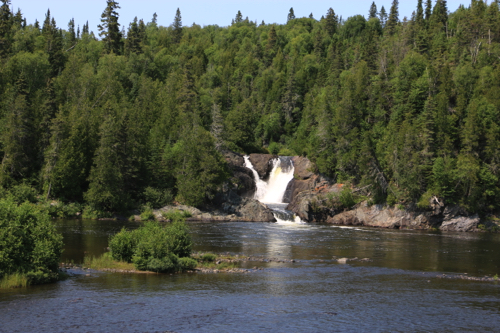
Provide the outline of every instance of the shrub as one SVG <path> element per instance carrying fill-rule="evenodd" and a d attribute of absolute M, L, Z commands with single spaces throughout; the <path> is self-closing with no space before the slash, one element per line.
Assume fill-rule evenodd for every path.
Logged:
<path fill-rule="evenodd" d="M 119 261 L 131 262 L 134 251 L 137 244 L 137 231 L 127 231 L 124 227 L 121 231 L 110 238 L 109 245 L 113 259 Z"/>
<path fill-rule="evenodd" d="M 162 216 L 166 219 L 167 219 L 173 222 L 177 221 L 181 221 L 186 220 L 184 219 L 192 216 L 192 214 L 188 211 L 182 211 L 174 209 L 166 212 L 162 212 Z"/>
<path fill-rule="evenodd" d="M 13 186 L 10 190 L 10 194 L 12 198 L 16 203 L 20 204 L 25 202 L 36 203 L 37 201 L 37 191 L 32 187 L 26 184 L 21 184 L 19 185 Z"/>
<path fill-rule="evenodd" d="M 187 257 L 184 257 L 179 259 L 178 263 L 181 270 L 191 270 L 195 269 L 197 265 L 197 261 L 195 259 Z"/>
<path fill-rule="evenodd" d="M 122 261 L 133 262 L 137 270 L 148 270 L 156 272 L 170 272 L 184 269 L 185 260 L 180 262 L 180 258 L 191 256 L 192 246 L 192 242 L 186 225 L 184 220 L 180 219 L 164 227 L 155 221 L 146 222 L 143 226 L 135 230 L 131 231 L 123 229 L 117 234 L 111 237 L 109 244 L 113 259 Z"/>
<path fill-rule="evenodd" d="M 54 281 L 58 279 L 59 265 L 59 260 L 62 250 L 62 236 L 56 232 L 55 227 L 51 224 L 49 216 L 46 212 L 37 207 L 26 202 L 18 206 L 11 198 L 6 200 L 0 200 L 0 278 L 17 273 L 24 275 L 30 284 L 44 283 Z"/>
<path fill-rule="evenodd" d="M 271 142 L 268 147 L 268 151 L 273 155 L 277 155 L 279 152 L 281 148 L 280 144 L 276 142 Z"/>
<path fill-rule="evenodd" d="M 210 253 L 206 253 L 202 255 L 200 259 L 204 262 L 213 262 L 218 257 L 214 254 Z"/>
<path fill-rule="evenodd" d="M 298 155 L 292 150 L 287 148 L 283 148 L 279 150 L 278 155 L 283 156 L 293 156 Z"/>
<path fill-rule="evenodd" d="M 152 208 L 148 206 L 144 206 L 142 209 L 141 216 L 140 214 L 141 221 L 145 221 L 154 220 L 155 218 L 155 216 Z"/>

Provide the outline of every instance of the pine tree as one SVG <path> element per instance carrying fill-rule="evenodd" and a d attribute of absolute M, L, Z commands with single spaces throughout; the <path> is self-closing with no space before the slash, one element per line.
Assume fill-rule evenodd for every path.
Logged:
<path fill-rule="evenodd" d="M 125 53 L 128 54 L 132 53 L 136 53 L 136 54 L 140 52 L 140 45 L 141 41 L 139 27 L 137 21 L 137 17 L 135 17 L 132 23 L 130 23 L 127 34 L 127 38 L 125 42 Z"/>
<path fill-rule="evenodd" d="M 77 37 L 75 31 L 75 22 L 73 17 L 69 22 L 68 25 L 69 40 L 72 45 L 73 45 L 76 40 Z"/>
<path fill-rule="evenodd" d="M 374 18 L 376 18 L 378 13 L 377 8 L 377 7 L 374 1 L 373 1 L 370 7 L 369 14 L 369 19 Z"/>
<path fill-rule="evenodd" d="M 183 33 L 183 29 L 182 22 L 181 14 L 179 8 L 177 8 L 177 9 L 173 24 L 173 39 L 174 43 L 178 43 L 181 41 Z"/>
<path fill-rule="evenodd" d="M 329 8 L 325 19 L 325 28 L 329 35 L 331 36 L 335 34 L 337 30 L 338 21 L 338 17 L 337 16 L 332 8 Z"/>
<path fill-rule="evenodd" d="M 291 7 L 288 14 L 287 19 L 287 23 L 292 20 L 295 19 L 295 16 L 294 12 L 293 7 Z"/>
<path fill-rule="evenodd" d="M 396 32 L 395 31 L 396 27 L 399 21 L 399 13 L 398 9 L 399 1 L 397 0 L 393 0 L 392 3 L 388 20 L 385 28 L 386 28 L 389 34 L 392 35 Z"/>
<path fill-rule="evenodd" d="M 0 57 L 5 55 L 10 52 L 11 40 L 11 35 L 10 37 L 12 22 L 12 14 L 9 7 L 10 3 L 10 0 L 1 0 L 2 4 L 0 7 Z"/>
<path fill-rule="evenodd" d="M 379 17 L 382 27 L 385 27 L 387 19 L 387 14 L 385 9 L 383 5 L 379 13 Z"/>
<path fill-rule="evenodd" d="M 102 39 L 104 43 L 106 52 L 111 53 L 120 54 L 121 46 L 121 41 L 122 35 L 120 31 L 120 25 L 118 22 L 118 14 L 116 10 L 120 8 L 117 1 L 111 0 L 107 0 L 107 6 L 103 12 L 101 16 L 101 23 L 102 24 L 98 25 L 99 35 Z"/>
<path fill-rule="evenodd" d="M 431 16 L 431 23 L 433 27 L 444 28 L 446 25 L 448 18 L 447 7 L 446 0 L 437 0 L 437 1 L 433 9 L 433 12 Z"/>
<path fill-rule="evenodd" d="M 424 17 L 423 4 L 423 0 L 418 0 L 417 9 L 415 20 L 416 26 L 417 24 L 417 29 L 422 29 L 420 28 L 424 27 Z"/>
<path fill-rule="evenodd" d="M 428 27 L 429 22 L 432 12 L 432 4 L 431 0 L 427 0 L 426 2 L 425 15 L 425 20 Z"/>
<path fill-rule="evenodd" d="M 235 24 L 243 22 L 243 18 L 242 14 L 238 9 L 238 11 L 234 20 L 234 23 L 237 23 Z"/>
<path fill-rule="evenodd" d="M 86 35 L 90 33 L 89 28 L 88 22 L 87 20 L 86 24 L 83 25 L 82 32 L 82 36 Z"/>

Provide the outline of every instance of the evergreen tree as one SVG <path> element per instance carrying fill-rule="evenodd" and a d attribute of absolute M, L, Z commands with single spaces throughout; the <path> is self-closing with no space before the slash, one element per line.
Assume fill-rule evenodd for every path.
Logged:
<path fill-rule="evenodd" d="M 394 35 L 396 27 L 399 21 L 399 10 L 398 12 L 399 1 L 397 0 L 393 0 L 392 3 L 388 20 L 387 19 L 386 29 L 390 35 Z"/>
<path fill-rule="evenodd" d="M 331 36 L 335 34 L 337 32 L 338 18 L 333 9 L 329 7 L 325 20 L 325 28 L 329 35 Z"/>
<path fill-rule="evenodd" d="M 243 22 L 243 18 L 242 14 L 238 9 L 238 11 L 234 20 L 234 23 L 237 23 L 235 24 Z"/>
<path fill-rule="evenodd" d="M 378 13 L 377 8 L 377 7 L 374 1 L 373 1 L 370 7 L 369 14 L 369 19 L 374 18 L 376 18 Z"/>
<path fill-rule="evenodd" d="M 385 28 L 387 19 L 387 14 L 385 9 L 383 5 L 379 13 L 379 18 L 383 28 L 384 26 Z"/>
<path fill-rule="evenodd" d="M 89 28 L 88 22 L 87 20 L 86 24 L 83 25 L 82 32 L 82 36 L 86 35 L 90 33 Z"/>
<path fill-rule="evenodd" d="M 107 5 L 101 16 L 101 23 L 102 24 L 98 25 L 99 35 L 104 40 L 105 49 L 107 53 L 111 53 L 120 54 L 121 46 L 121 41 L 122 35 L 120 31 L 120 25 L 118 22 L 118 14 L 116 10 L 120 8 L 118 2 L 113 0 L 107 0 Z M 87 26 L 87 34 L 88 32 L 88 24 Z"/>
<path fill-rule="evenodd" d="M 75 42 L 77 37 L 75 31 L 75 25 L 74 18 L 73 18 L 69 21 L 68 26 L 69 40 L 72 46 Z"/>
<path fill-rule="evenodd" d="M 183 29 L 182 22 L 181 14 L 179 8 L 177 8 L 177 9 L 173 24 L 173 39 L 174 43 L 178 43 L 181 41 L 183 33 Z"/>
<path fill-rule="evenodd" d="M 287 23 L 292 20 L 295 19 L 295 16 L 294 12 L 293 7 L 291 7 L 288 14 L 287 19 Z"/>
<path fill-rule="evenodd" d="M 127 38 L 125 42 L 125 52 L 126 54 L 135 53 L 139 53 L 141 49 L 140 45 L 141 41 L 141 31 L 140 33 L 137 17 L 135 17 L 132 23 L 130 23 L 127 34 Z"/>
<path fill-rule="evenodd" d="M 418 0 L 415 21 L 417 28 L 418 29 L 422 29 L 424 26 L 424 17 L 423 4 L 423 0 Z"/>
<path fill-rule="evenodd" d="M 426 2 L 425 15 L 425 20 L 428 26 L 429 22 L 432 12 L 432 2 L 431 0 L 427 0 Z"/>
<path fill-rule="evenodd" d="M 11 44 L 11 35 L 10 37 L 12 22 L 12 14 L 9 7 L 10 3 L 10 0 L 2 0 L 2 4 L 0 7 L 0 57 L 5 55 L 9 53 Z"/>

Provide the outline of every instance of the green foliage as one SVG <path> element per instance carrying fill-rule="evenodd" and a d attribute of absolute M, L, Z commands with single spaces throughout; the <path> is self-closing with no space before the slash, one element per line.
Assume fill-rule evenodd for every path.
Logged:
<path fill-rule="evenodd" d="M 271 142 L 268 147 L 269 153 L 274 155 L 278 155 L 279 152 L 281 148 L 281 146 L 280 144 L 275 142 Z"/>
<path fill-rule="evenodd" d="M 51 223 L 47 213 L 32 205 L 26 202 L 20 205 L 18 205 L 10 199 L 0 199 L 0 278 L 5 275 L 20 274 L 26 277 L 27 281 L 31 284 L 35 284 L 51 282 L 58 279 L 58 266 L 59 260 L 62 250 L 62 236 L 57 233 L 54 226 Z"/>
<path fill-rule="evenodd" d="M 155 218 L 152 207 L 147 206 L 147 205 L 142 207 L 140 216 L 142 221 L 154 220 Z"/>
<path fill-rule="evenodd" d="M 319 172 L 339 182 L 348 181 L 357 186 L 370 186 L 374 203 L 403 204 L 417 203 L 424 208 L 428 193 L 472 211 L 494 211 L 500 209 L 500 29 L 498 2 L 476 1 L 453 12 L 444 1 L 415 0 L 416 14 L 411 20 L 399 22 L 399 1 L 392 1 L 390 11 L 371 3 L 368 20 L 360 15 L 345 17 L 329 8 L 322 19 L 296 18 L 291 8 L 287 24 L 256 25 L 238 13 L 231 27 L 183 26 L 180 10 L 176 11 L 173 24 L 168 27 L 134 18 L 124 37 L 120 30 L 117 1 L 108 0 L 101 17 L 100 40 L 94 37 L 85 23 L 81 36 L 75 35 L 75 22 L 71 20 L 67 31 L 61 31 L 48 11 L 42 27 L 22 23 L 22 15 L 14 16 L 6 2 L 0 8 L 0 154 L 1 158 L 0 185 L 19 201 L 36 202 L 32 194 L 64 202 L 76 202 L 91 206 L 84 211 L 86 217 L 100 217 L 142 205 L 159 208 L 175 200 L 191 205 L 209 205 L 227 178 L 226 163 L 220 152 L 226 148 L 243 153 L 262 152 L 267 145 L 271 154 L 303 155 L 314 161 Z M 59 205 L 47 208 L 52 216 L 72 215 Z M 18 184 L 31 184 L 34 192 Z"/>
<path fill-rule="evenodd" d="M 165 206 L 173 201 L 173 196 L 170 189 L 165 189 L 163 190 L 149 186 L 144 189 L 143 196 L 145 204 L 153 208 L 160 208 Z"/>
<path fill-rule="evenodd" d="M 36 203 L 38 201 L 37 196 L 38 194 L 36 190 L 32 187 L 24 183 L 19 185 L 13 186 L 10 190 L 10 195 L 14 202 L 18 203 L 19 204 L 26 202 L 32 203 Z"/>
<path fill-rule="evenodd" d="M 212 262 L 216 260 L 217 256 L 215 254 L 211 253 L 205 253 L 200 257 L 201 261 L 206 262 Z"/>
<path fill-rule="evenodd" d="M 141 227 L 132 231 L 128 231 L 123 229 L 117 234 L 110 238 L 109 245 L 113 259 L 119 261 L 132 262 L 137 270 L 147 270 L 157 272 L 172 272 L 187 269 L 192 269 L 192 261 L 182 258 L 188 258 L 191 254 L 192 244 L 188 229 L 183 220 L 177 220 L 163 227 L 157 222 L 147 222 Z"/>

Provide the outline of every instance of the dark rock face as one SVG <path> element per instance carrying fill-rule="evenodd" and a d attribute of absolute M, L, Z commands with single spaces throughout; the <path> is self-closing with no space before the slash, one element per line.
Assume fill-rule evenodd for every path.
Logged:
<path fill-rule="evenodd" d="M 229 180 L 231 189 L 241 196 L 252 196 L 256 189 L 256 186 L 252 171 L 244 166 L 244 157 L 240 154 L 229 151 L 224 152 L 224 156 L 228 164 L 231 174 L 230 180 Z"/>
<path fill-rule="evenodd" d="M 274 158 L 276 158 L 276 156 L 267 154 L 249 154 L 249 159 L 257 173 L 258 173 L 260 178 L 263 179 L 267 178 L 272 169 L 272 164 L 269 162 Z"/>

